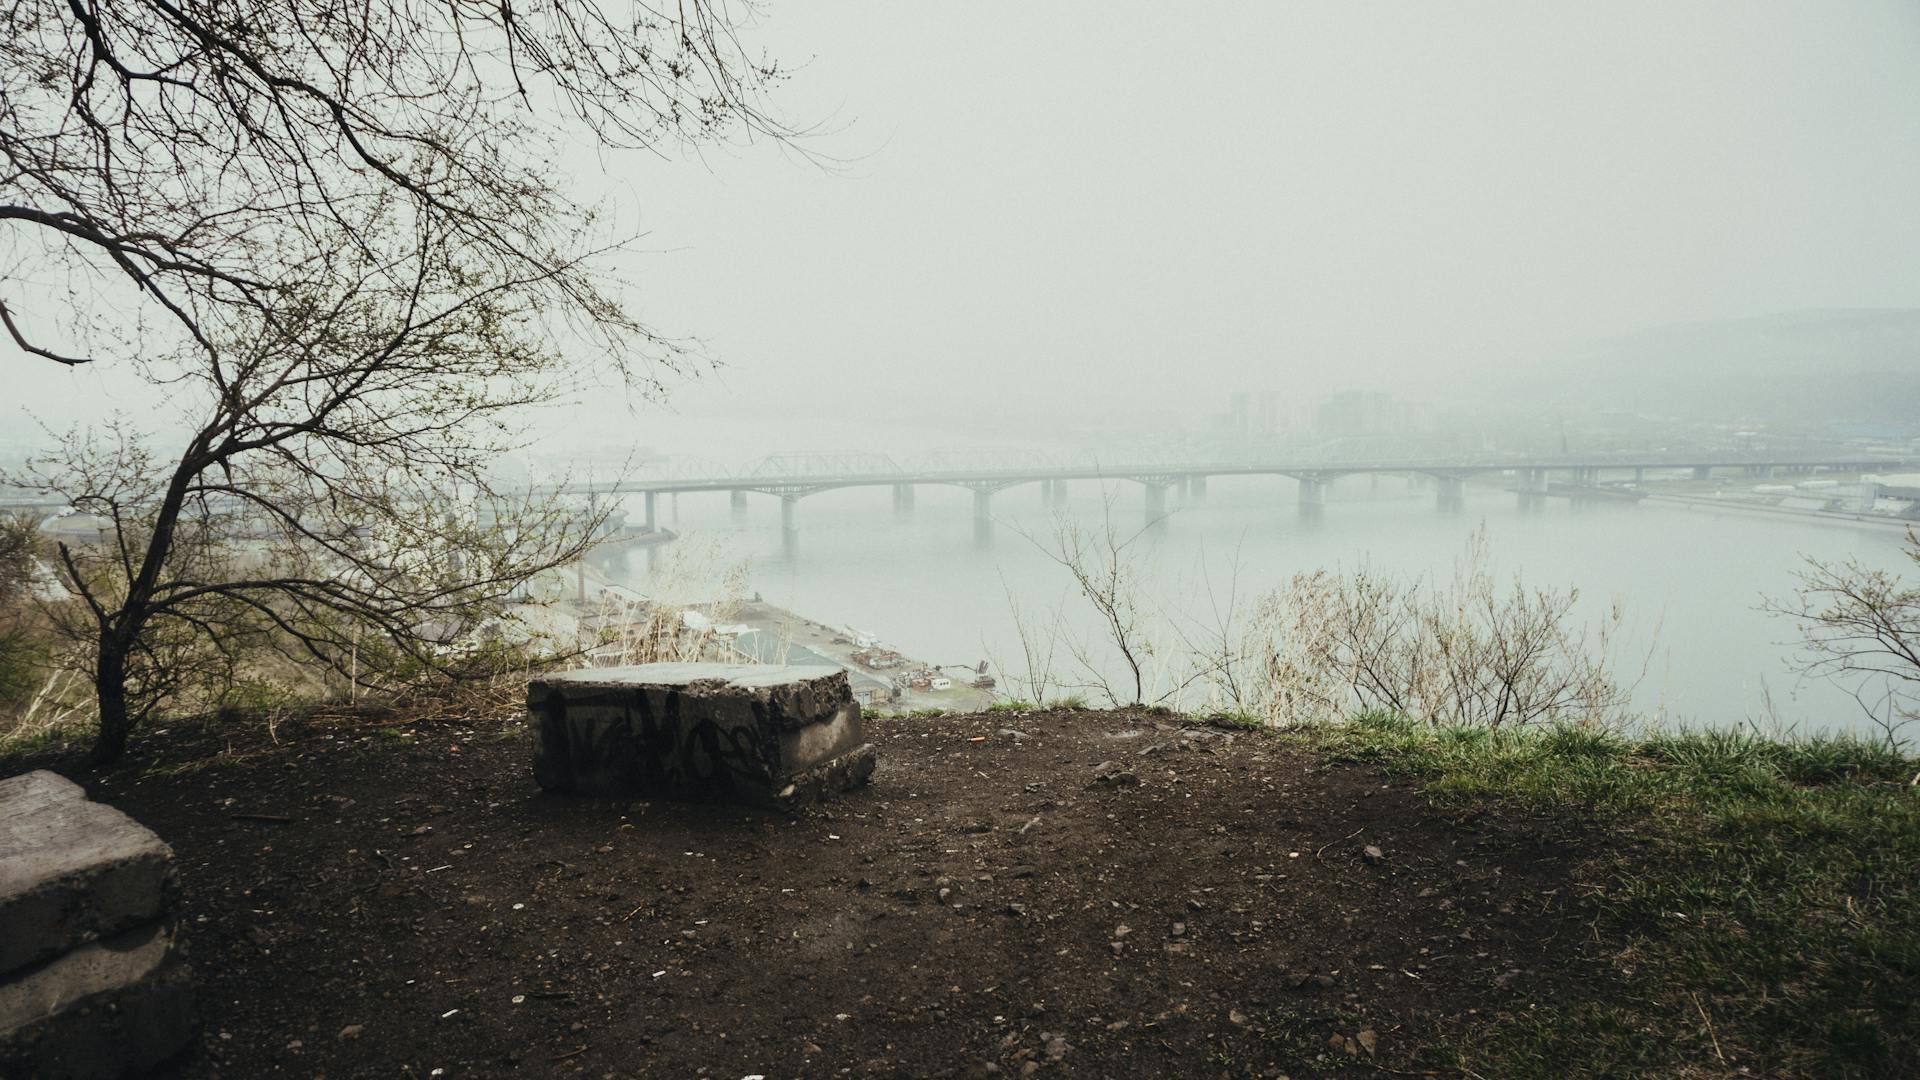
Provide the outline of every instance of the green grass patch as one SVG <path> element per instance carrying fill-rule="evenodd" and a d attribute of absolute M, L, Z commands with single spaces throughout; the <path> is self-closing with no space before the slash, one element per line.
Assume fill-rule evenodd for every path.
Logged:
<path fill-rule="evenodd" d="M 1597 843 L 1580 870 L 1582 880 L 1603 884 L 1595 927 L 1603 947 L 1615 954 L 1628 992 L 1609 999 L 1542 1009 L 1464 1031 L 1436 1064 L 1487 1077 L 1737 1075 L 1830 1077 L 1920 1077 L 1920 761 L 1879 745 L 1843 739 L 1784 741 L 1733 732 L 1679 732 L 1638 737 L 1572 726 L 1524 731 L 1437 728 L 1395 717 L 1368 715 L 1345 723 L 1290 732 L 1338 759 L 1365 762 L 1419 780 L 1441 804 L 1577 813 L 1601 832 L 1632 843 Z"/>

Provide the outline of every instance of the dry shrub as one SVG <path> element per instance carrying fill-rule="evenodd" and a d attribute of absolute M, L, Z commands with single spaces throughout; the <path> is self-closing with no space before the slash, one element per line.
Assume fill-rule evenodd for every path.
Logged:
<path fill-rule="evenodd" d="M 589 621 L 598 627 L 598 646 L 579 657 L 579 664 L 601 666 L 722 659 L 735 659 L 714 627 L 737 619 L 747 591 L 749 564 L 745 561 L 728 561 L 717 541 L 682 538 L 665 551 L 657 568 L 649 575 L 644 598 L 622 590 L 604 589 Z M 689 622 L 689 612 L 700 616 Z"/>
<path fill-rule="evenodd" d="M 1576 620 L 1578 588 L 1532 588 L 1518 577 L 1503 585 L 1487 568 L 1485 533 L 1475 534 L 1448 583 L 1386 575 L 1368 569 L 1300 574 L 1261 601 L 1253 620 L 1247 647 L 1259 671 L 1253 705 L 1271 724 L 1340 717 L 1368 711 L 1391 712 L 1432 723 L 1495 727 L 1554 722 L 1613 724 L 1626 720 L 1632 690 L 1614 677 L 1612 660 L 1624 614 L 1617 603 L 1591 626 Z"/>

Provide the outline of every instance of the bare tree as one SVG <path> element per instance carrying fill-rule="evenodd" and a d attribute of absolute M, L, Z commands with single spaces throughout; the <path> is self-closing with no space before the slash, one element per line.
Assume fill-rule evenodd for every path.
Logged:
<path fill-rule="evenodd" d="M 1808 559 L 1797 577 L 1798 583 L 1791 596 L 1766 600 L 1763 609 L 1791 620 L 1801 629 L 1800 652 L 1793 662 L 1801 674 L 1831 679 L 1849 692 L 1889 746 L 1900 746 L 1905 728 L 1920 718 L 1920 586 L 1889 571 L 1868 567 L 1851 558 L 1838 563 Z M 1920 567 L 1920 535 L 1909 529 L 1904 554 Z"/>
<path fill-rule="evenodd" d="M 1029 607 L 1023 606 L 1012 586 L 1006 583 L 1003 575 L 1002 582 L 1019 647 L 1021 667 L 1016 669 L 993 656 L 993 667 L 1001 673 L 1007 684 L 1008 696 L 1015 701 L 1024 700 L 1042 706 L 1052 700 L 1058 682 L 1055 671 L 1056 657 L 1063 634 L 1062 615 L 1058 607 L 1039 616 Z"/>
<path fill-rule="evenodd" d="M 547 0 L 531 5 L 307 0 L 19 0 L 0 9 L 0 242 L 11 252 L 0 272 L 0 324 L 24 352 L 63 363 L 84 363 L 89 345 L 144 357 L 165 327 L 207 348 L 228 335 L 235 308 L 258 315 L 290 308 L 283 291 L 312 279 L 311 260 L 340 246 L 385 253 L 395 219 L 433 218 L 440 258 L 477 276 L 537 287 L 548 307 L 619 355 L 638 341 L 657 343 L 579 257 L 604 227 L 557 183 L 567 136 L 582 131 L 596 144 L 657 149 L 734 130 L 789 135 L 762 107 L 763 92 L 781 73 L 743 44 L 736 31 L 753 10 L 746 0 L 690 0 L 671 6 Z M 12 311 L 7 292 L 27 294 L 43 266 L 68 274 L 67 317 Z M 129 328 L 130 308 L 157 316 Z"/>
<path fill-rule="evenodd" d="M 1263 603 L 1252 630 L 1262 657 L 1264 710 L 1274 722 L 1341 716 L 1354 711 L 1386 710 L 1433 723 L 1495 727 L 1545 722 L 1613 723 L 1624 717 L 1631 691 L 1612 674 L 1614 643 L 1624 615 L 1616 604 L 1594 627 L 1575 621 L 1578 590 L 1531 588 L 1517 578 L 1504 588 L 1487 569 L 1485 537 L 1476 534 L 1447 587 L 1381 575 L 1367 569 L 1299 575 Z"/>
<path fill-rule="evenodd" d="M 1204 608 L 1195 612 L 1172 607 L 1165 613 L 1189 666 L 1177 681 L 1175 695 L 1196 683 L 1208 689 L 1208 707 L 1238 714 L 1252 712 L 1259 693 L 1260 649 L 1250 647 L 1240 583 L 1244 563 L 1238 546 L 1226 566 L 1225 583 L 1217 583 L 1204 551 L 1198 560 L 1199 587 L 1182 590 L 1197 600 L 1204 598 Z"/>
<path fill-rule="evenodd" d="M 36 669 L 39 626 L 32 595 L 40 543 L 35 522 L 26 515 L 0 514 L 0 711 L 27 700 L 40 677 Z"/>
<path fill-rule="evenodd" d="M 1107 676 L 1107 667 L 1085 642 L 1069 634 L 1065 643 L 1088 681 L 1078 688 L 1099 691 L 1112 706 L 1144 704 L 1148 690 L 1155 650 L 1149 636 L 1151 612 L 1145 603 L 1141 569 L 1134 548 L 1147 529 L 1124 533 L 1113 524 L 1112 495 L 1107 496 L 1102 529 L 1089 531 L 1063 514 L 1053 515 L 1050 541 L 1045 543 L 1026 537 L 1070 575 L 1074 585 L 1098 618 L 1106 643 L 1111 646 L 1122 676 L 1117 687 Z"/>
<path fill-rule="evenodd" d="M 690 0 L 671 9 L 551 0 L 527 8 L 388 0 L 344 6 L 325 0 L 21 0 L 0 12 L 0 327 L 24 353 L 70 365 L 117 353 L 181 403 L 189 434 L 176 453 L 127 424 L 75 433 L 27 478 L 111 522 L 105 548 L 63 548 L 59 559 L 78 606 L 68 628 L 88 637 L 101 723 L 95 758 L 115 758 L 142 717 L 198 680 L 217 679 L 255 645 L 332 664 L 385 647 L 394 661 L 433 663 L 444 640 L 498 607 L 528 575 L 577 556 L 597 521 L 546 498 L 497 488 L 486 469 L 516 438 L 518 409 L 553 399 L 570 352 L 606 358 L 643 392 L 687 359 L 683 349 L 639 323 L 602 269 L 602 222 L 568 195 L 560 155 L 571 134 L 605 145 L 659 149 L 739 131 L 789 136 L 759 104 L 779 72 L 735 36 L 749 5 Z M 16 314 L 9 293 L 41 300 L 53 270 L 73 282 L 64 303 Z"/>
<path fill-rule="evenodd" d="M 74 432 L 58 452 L 34 460 L 30 481 L 109 523 L 104 546 L 60 545 L 58 559 L 79 606 L 66 614 L 69 633 L 88 640 L 99 709 L 98 760 L 117 757 L 131 731 L 157 706 L 196 684 L 227 678 L 249 649 L 264 648 L 364 675 L 381 670 L 376 658 L 432 665 L 447 642 L 493 614 L 529 576 L 580 556 L 602 516 L 531 492 L 502 490 L 489 479 L 489 467 L 514 441 L 505 417 L 556 392 L 553 356 L 510 330 L 526 313 L 527 295 L 504 282 L 477 288 L 437 259 L 431 239 L 404 249 L 408 263 L 373 265 L 345 248 L 311 290 L 279 290 L 299 307 L 276 306 L 252 325 L 253 334 L 198 349 L 199 370 L 183 368 L 182 385 L 203 387 L 211 404 L 177 458 L 153 450 L 152 440 L 130 426 Z"/>

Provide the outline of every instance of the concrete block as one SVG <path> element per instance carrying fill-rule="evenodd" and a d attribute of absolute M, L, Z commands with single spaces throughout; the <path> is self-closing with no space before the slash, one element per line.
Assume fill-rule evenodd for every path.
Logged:
<path fill-rule="evenodd" d="M 185 1048 L 196 1031 L 190 971 L 168 927 L 158 923 L 79 946 L 66 954 L 0 981 L 0 1076 L 63 1080 L 104 1080 L 131 1075 L 144 1075 Z"/>
<path fill-rule="evenodd" d="M 531 680 L 527 689 L 536 781 L 547 790 L 613 797 L 716 798 L 793 807 L 866 782 L 874 766 L 874 750 L 862 739 L 861 716 L 843 669 L 824 666 L 783 666 L 694 663 L 645 665 L 568 672 Z"/>
<path fill-rule="evenodd" d="M 38 771 L 0 781 L 0 929 L 0 979 L 23 966 L 60 955 L 87 941 L 158 920 L 170 906 L 175 893 L 171 849 L 152 832 L 115 809 L 89 800 L 81 788 L 52 772 Z"/>

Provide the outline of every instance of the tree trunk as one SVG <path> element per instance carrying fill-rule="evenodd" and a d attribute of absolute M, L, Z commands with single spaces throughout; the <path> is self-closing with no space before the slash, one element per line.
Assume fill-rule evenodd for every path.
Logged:
<path fill-rule="evenodd" d="M 95 678 L 95 685 L 99 714 L 99 725 L 90 759 L 94 766 L 103 766 L 116 760 L 123 754 L 134 721 L 128 710 L 125 684 L 127 648 L 117 635 L 108 631 L 102 632 Z"/>

